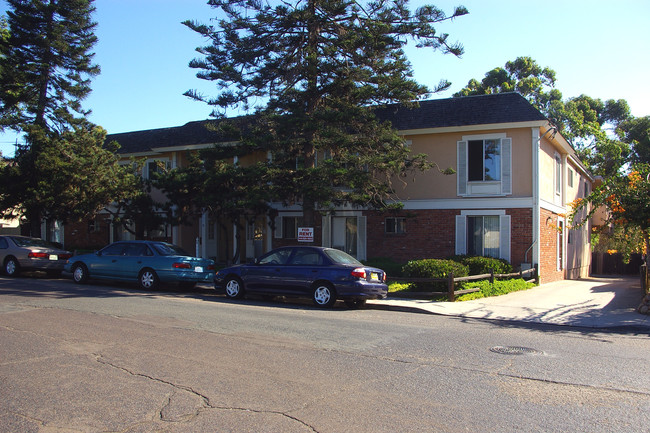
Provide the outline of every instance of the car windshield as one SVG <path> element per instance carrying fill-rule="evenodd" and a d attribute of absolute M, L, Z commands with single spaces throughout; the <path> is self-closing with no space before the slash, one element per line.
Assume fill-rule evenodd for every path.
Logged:
<path fill-rule="evenodd" d="M 58 249 L 56 245 L 42 239 L 35 238 L 21 237 L 10 237 L 16 245 L 20 247 L 38 247 Z"/>
<path fill-rule="evenodd" d="M 158 253 L 163 256 L 189 256 L 189 254 L 181 248 L 175 245 L 166 243 L 152 243 L 153 246 Z"/>
<path fill-rule="evenodd" d="M 331 259 L 333 263 L 340 264 L 344 264 L 363 265 L 358 260 L 346 253 L 342 251 L 335 249 L 327 249 L 323 252 Z"/>

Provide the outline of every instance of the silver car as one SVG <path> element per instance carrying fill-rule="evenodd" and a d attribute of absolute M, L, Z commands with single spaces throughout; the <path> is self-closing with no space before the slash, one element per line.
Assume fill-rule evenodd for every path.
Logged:
<path fill-rule="evenodd" d="M 73 254 L 62 249 L 50 242 L 41 239 L 22 236 L 4 235 L 0 237 L 0 262 L 5 275 L 12 276 L 17 276 L 21 271 L 36 270 L 46 271 L 51 276 L 59 276 L 63 270 L 65 263 Z"/>

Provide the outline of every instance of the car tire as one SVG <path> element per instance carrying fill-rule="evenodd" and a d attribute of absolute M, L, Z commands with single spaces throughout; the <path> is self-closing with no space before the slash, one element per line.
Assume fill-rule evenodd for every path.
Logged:
<path fill-rule="evenodd" d="M 3 266 L 4 271 L 7 276 L 12 277 L 18 276 L 20 272 L 20 266 L 16 258 L 12 257 L 8 257 L 5 261 L 4 264 L 4 268 Z"/>
<path fill-rule="evenodd" d="M 241 299 L 244 295 L 245 289 L 244 291 L 244 286 L 242 280 L 236 277 L 230 277 L 226 280 L 225 287 L 225 293 L 227 298 L 234 299 Z"/>
<path fill-rule="evenodd" d="M 140 288 L 147 290 L 152 290 L 157 288 L 159 284 L 159 279 L 156 273 L 151 269 L 146 268 L 142 270 L 139 275 L 138 280 Z"/>
<path fill-rule="evenodd" d="M 317 283 L 314 287 L 312 294 L 312 299 L 315 305 L 319 307 L 326 308 L 330 308 L 335 304 L 336 300 L 336 291 L 330 283 Z"/>
<path fill-rule="evenodd" d="M 366 300 L 364 299 L 351 299 L 345 301 L 345 304 L 348 308 L 353 309 L 359 309 L 363 308 L 366 304 Z"/>
<path fill-rule="evenodd" d="M 82 263 L 78 263 L 73 265 L 72 270 L 72 277 L 74 282 L 78 284 L 83 284 L 88 280 L 89 276 L 88 270 L 86 266 Z"/>

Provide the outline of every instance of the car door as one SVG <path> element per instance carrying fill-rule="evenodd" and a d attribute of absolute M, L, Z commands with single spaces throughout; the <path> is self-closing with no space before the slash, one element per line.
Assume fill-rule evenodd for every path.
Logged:
<path fill-rule="evenodd" d="M 312 282 L 317 278 L 324 263 L 324 259 L 319 250 L 313 248 L 303 247 L 297 247 L 290 259 L 282 274 L 283 286 L 287 293 L 299 295 L 310 294 Z"/>
<path fill-rule="evenodd" d="M 127 245 L 123 242 L 118 242 L 109 245 L 98 252 L 93 261 L 87 264 L 91 276 L 99 278 L 120 279 L 122 274 L 121 269 L 123 265 L 122 259 L 124 250 Z"/>
<path fill-rule="evenodd" d="M 145 267 L 153 268 L 154 267 L 152 262 L 153 254 L 147 244 L 138 242 L 128 242 L 121 257 L 117 259 L 116 263 L 120 264 L 121 274 L 125 279 L 134 280 L 138 278 L 141 269 Z"/>
<path fill-rule="evenodd" d="M 247 290 L 269 293 L 283 293 L 283 272 L 286 267 L 294 248 L 282 248 L 273 251 L 263 256 L 254 264 L 250 265 L 246 265 L 244 272 L 242 275 Z"/>

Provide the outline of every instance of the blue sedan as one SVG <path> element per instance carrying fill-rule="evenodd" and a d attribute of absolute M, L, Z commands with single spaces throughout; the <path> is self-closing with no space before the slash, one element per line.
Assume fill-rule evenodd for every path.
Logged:
<path fill-rule="evenodd" d="M 192 257 L 179 247 L 170 243 L 151 241 L 122 241 L 113 243 L 94 253 L 74 256 L 67 261 L 64 270 L 71 273 L 75 283 L 85 283 L 89 278 L 118 281 L 137 282 L 142 289 L 154 289 L 161 283 L 178 283 L 185 288 L 193 288 L 197 282 L 210 282 L 214 275 L 214 264 L 212 260 Z"/>
<path fill-rule="evenodd" d="M 224 290 L 227 297 L 234 299 L 241 298 L 247 293 L 258 293 L 272 295 L 310 297 L 318 307 L 332 307 L 338 298 L 344 300 L 349 307 L 360 307 L 369 299 L 383 299 L 387 296 L 386 273 L 380 269 L 367 267 L 346 253 L 336 249 L 320 247 L 295 246 L 279 248 L 268 252 L 253 263 L 233 266 L 218 271 L 214 278 L 215 289 Z"/>

